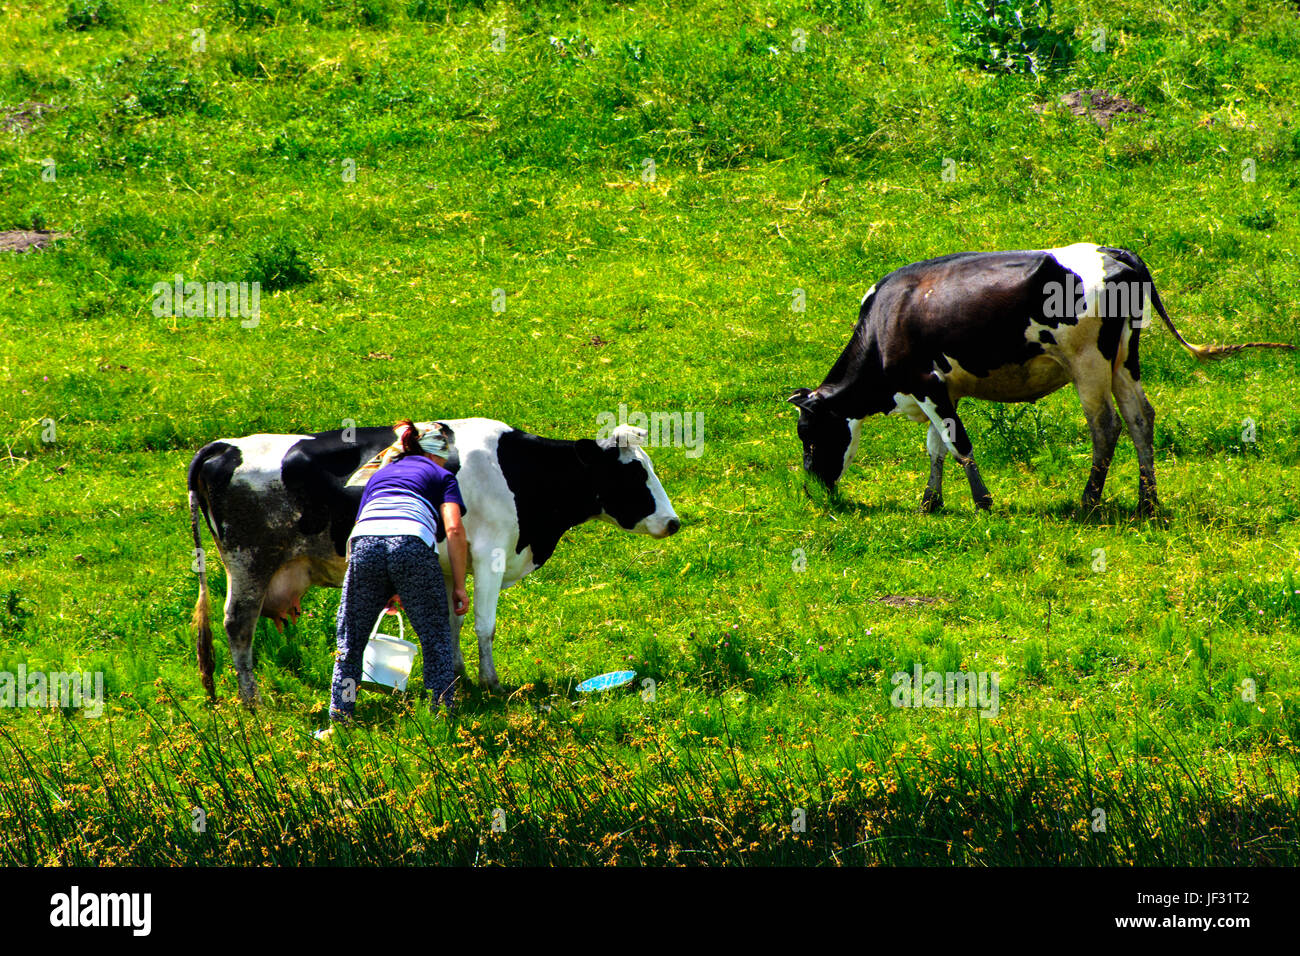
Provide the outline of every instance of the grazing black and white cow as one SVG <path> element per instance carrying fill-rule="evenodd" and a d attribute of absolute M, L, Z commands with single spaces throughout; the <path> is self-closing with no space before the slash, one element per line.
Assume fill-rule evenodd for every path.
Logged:
<path fill-rule="evenodd" d="M 286 618 L 298 619 L 302 594 L 313 584 L 341 588 L 346 569 L 345 545 L 356 518 L 363 487 L 346 483 L 359 468 L 398 439 L 393 428 L 360 428 L 309 435 L 257 435 L 211 442 L 194 455 L 187 477 L 195 549 L 201 549 L 199 513 L 205 518 L 228 573 L 225 627 L 242 699 L 251 704 L 257 696 L 252 657 L 253 632 L 260 616 L 267 616 L 281 629 Z M 441 420 L 455 446 L 446 466 L 456 474 L 467 510 L 462 521 L 467 533 L 481 684 L 496 688 L 498 681 L 492 656 L 499 592 L 544 564 L 567 530 L 594 518 L 604 519 L 626 530 L 661 538 L 674 534 L 681 525 L 644 449 L 646 431 L 621 425 L 607 439 L 567 441 L 541 438 L 488 419 Z M 200 674 L 209 696 L 215 697 L 206 572 L 199 562 L 200 590 L 194 616 Z M 459 636 L 462 618 L 451 612 L 455 670 L 465 676 Z M 447 548 L 438 549 L 444 575 L 451 576 Z"/>
<path fill-rule="evenodd" d="M 977 508 L 989 509 L 992 500 L 973 459 L 971 443 L 956 408 L 964 396 L 1000 402 L 1033 402 L 1072 381 L 1083 406 L 1093 440 L 1093 467 L 1082 497 L 1085 508 L 1098 504 L 1120 429 L 1112 394 L 1138 451 L 1140 509 L 1147 514 L 1158 508 L 1154 467 L 1153 410 L 1140 385 L 1138 342 L 1152 305 L 1179 343 L 1199 359 L 1216 358 L 1251 347 L 1295 348 L 1282 342 L 1200 347 L 1184 340 L 1166 313 L 1147 267 L 1135 253 L 1083 242 L 1051 250 L 954 254 L 906 266 L 885 276 L 865 294 L 852 338 L 820 387 L 799 389 L 787 400 L 800 408 L 798 427 L 805 469 L 832 489 L 856 454 L 862 420 L 872 414 L 901 414 L 929 426 L 926 442 L 932 469 L 922 500 L 923 511 L 942 507 L 942 468 L 949 451 L 963 467 Z"/>

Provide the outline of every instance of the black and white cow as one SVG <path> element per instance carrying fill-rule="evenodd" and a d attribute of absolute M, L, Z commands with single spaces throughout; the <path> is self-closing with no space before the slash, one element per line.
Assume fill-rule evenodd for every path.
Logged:
<path fill-rule="evenodd" d="M 972 445 L 956 409 L 964 396 L 1000 402 L 1033 402 L 1072 381 L 1083 406 L 1093 440 L 1093 467 L 1082 497 L 1085 508 L 1098 504 L 1120 429 L 1112 394 L 1138 451 L 1140 509 L 1148 514 L 1158 507 L 1154 469 L 1153 410 L 1140 385 L 1138 342 L 1152 306 L 1182 346 L 1199 359 L 1217 358 L 1250 347 L 1295 348 L 1282 342 L 1202 347 L 1185 341 L 1168 317 L 1145 264 L 1135 253 L 1083 242 L 1052 250 L 954 254 L 905 266 L 885 276 L 865 294 L 852 338 L 820 387 L 799 389 L 787 400 L 800 408 L 798 427 L 805 470 L 832 489 L 856 454 L 862 420 L 872 414 L 901 414 L 928 426 L 927 444 L 932 469 L 922 500 L 923 511 L 942 507 L 942 468 L 949 451 L 964 468 L 977 508 L 989 509 L 992 500 L 972 457 Z"/>
<path fill-rule="evenodd" d="M 197 452 L 189 467 L 188 482 L 193 538 L 201 556 L 200 511 L 214 537 L 228 576 L 225 627 L 242 699 L 251 704 L 257 697 L 251 647 L 258 618 L 266 615 L 281 629 L 286 618 L 297 620 L 302 595 L 312 584 L 341 588 L 346 568 L 345 547 L 357 513 L 363 486 L 346 484 L 351 474 L 397 439 L 395 430 L 382 427 L 323 432 L 315 435 L 258 435 L 213 441 Z M 604 519 L 626 530 L 661 538 L 674 534 L 681 525 L 644 449 L 646 431 L 621 425 L 607 439 L 567 441 L 541 438 L 488 419 L 442 420 L 455 444 L 447 467 L 456 473 L 466 507 L 463 523 L 467 533 L 481 684 L 494 688 L 499 683 L 491 654 L 499 593 L 542 565 L 568 530 L 591 519 Z M 215 697 L 206 572 L 199 562 L 200 590 L 194 616 L 200 672 L 208 696 Z M 451 612 L 454 658 L 458 675 L 465 676 L 459 638 L 461 618 Z M 438 549 L 445 576 L 451 576 L 446 548 Z"/>

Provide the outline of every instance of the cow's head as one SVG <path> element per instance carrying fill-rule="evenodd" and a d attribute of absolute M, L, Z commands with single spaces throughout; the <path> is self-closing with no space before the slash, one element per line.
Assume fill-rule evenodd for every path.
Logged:
<path fill-rule="evenodd" d="M 649 457 L 642 448 L 648 437 L 646 430 L 623 425 L 615 428 L 610 437 L 601 440 L 583 439 L 576 442 L 576 453 L 592 479 L 602 511 L 599 517 L 627 530 L 660 538 L 672 535 L 680 528 L 680 521 L 657 477 Z"/>
<path fill-rule="evenodd" d="M 859 436 L 860 420 L 848 418 L 828 407 L 823 397 L 816 391 L 800 387 L 786 400 L 801 409 L 797 429 L 803 448 L 803 468 L 828 488 L 833 489 L 856 454 Z"/>

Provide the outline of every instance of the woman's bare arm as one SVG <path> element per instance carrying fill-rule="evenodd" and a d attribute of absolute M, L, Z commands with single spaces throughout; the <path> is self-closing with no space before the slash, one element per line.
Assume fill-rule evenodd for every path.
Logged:
<path fill-rule="evenodd" d="M 469 608 L 469 600 L 466 588 L 466 571 L 468 551 L 467 537 L 462 523 L 459 505 L 453 502 L 442 503 L 441 510 L 452 572 L 453 586 L 452 600 L 456 615 L 465 615 Z"/>

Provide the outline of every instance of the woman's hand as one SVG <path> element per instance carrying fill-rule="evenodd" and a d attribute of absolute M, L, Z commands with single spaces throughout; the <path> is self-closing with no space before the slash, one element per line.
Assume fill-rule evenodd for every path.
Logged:
<path fill-rule="evenodd" d="M 455 613 L 459 616 L 465 615 L 469 609 L 469 599 L 466 587 L 454 587 L 452 596 Z"/>

